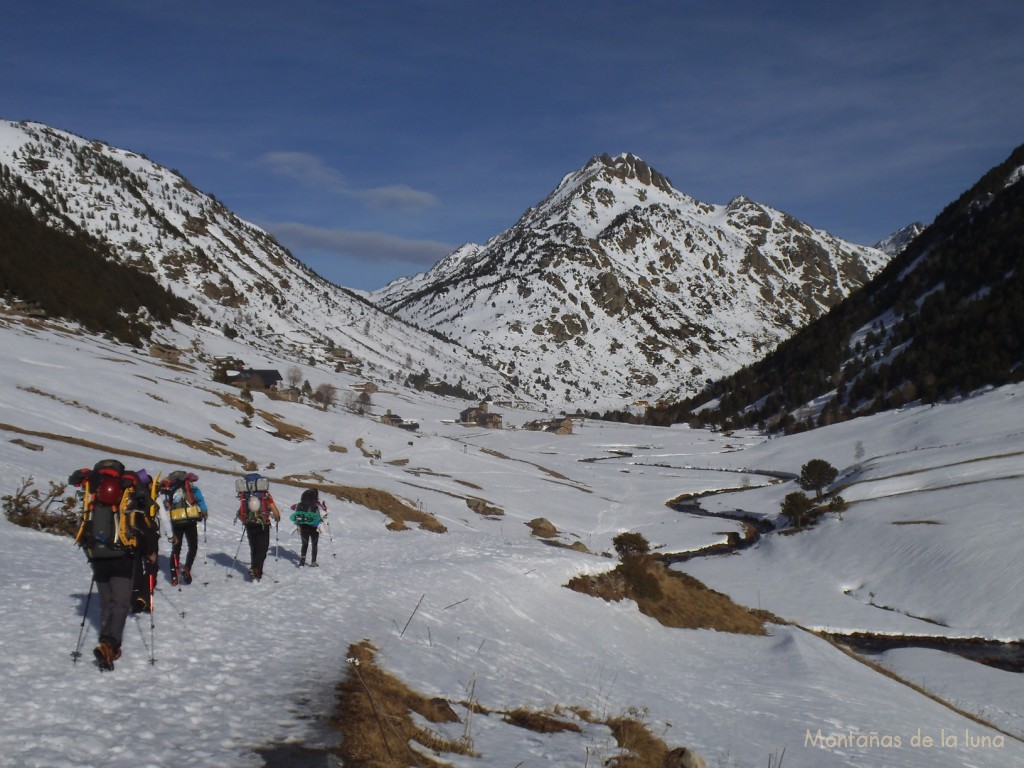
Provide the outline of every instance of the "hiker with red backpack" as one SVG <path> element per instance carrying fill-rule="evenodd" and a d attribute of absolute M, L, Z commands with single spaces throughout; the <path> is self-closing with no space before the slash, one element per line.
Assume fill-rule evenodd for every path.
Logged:
<path fill-rule="evenodd" d="M 239 499 L 239 509 L 236 517 L 244 524 L 250 547 L 250 567 L 247 573 L 252 581 L 260 581 L 263 574 L 263 566 L 269 549 L 270 537 L 270 520 L 273 516 L 275 527 L 279 523 L 281 515 L 269 490 L 269 480 L 255 473 L 249 473 L 244 478 L 236 480 L 236 489 Z"/>
<path fill-rule="evenodd" d="M 122 463 L 114 459 L 99 461 L 92 469 L 78 469 L 70 475 L 68 483 L 81 489 L 83 505 L 81 520 L 75 543 L 84 549 L 93 570 L 93 580 L 100 597 L 100 633 L 94 656 L 102 670 L 113 670 L 115 661 L 120 658 L 124 626 L 132 607 L 133 579 L 140 559 L 147 575 L 156 574 L 159 540 L 158 525 L 146 509 L 140 509 L 141 500 L 136 493 L 140 480 L 139 473 L 126 472 Z"/>
<path fill-rule="evenodd" d="M 171 472 L 161 484 L 161 493 L 163 497 L 163 505 L 170 519 L 172 548 L 170 568 L 170 578 L 172 585 L 178 586 L 180 580 L 187 585 L 192 584 L 192 567 L 194 563 L 198 546 L 198 523 L 201 519 L 205 523 L 208 516 L 207 506 L 202 493 L 197 484 L 198 478 L 196 474 L 183 470 Z M 185 565 L 181 567 L 180 556 L 183 542 L 187 543 Z"/>
<path fill-rule="evenodd" d="M 325 503 L 319 500 L 318 489 L 307 489 L 303 492 L 298 504 L 292 506 L 293 513 L 290 517 L 291 521 L 297 525 L 301 536 L 301 552 L 298 566 L 306 566 L 306 557 L 308 546 L 312 542 L 310 567 L 318 567 L 317 558 L 319 531 L 319 525 L 325 521 L 327 508 Z"/>

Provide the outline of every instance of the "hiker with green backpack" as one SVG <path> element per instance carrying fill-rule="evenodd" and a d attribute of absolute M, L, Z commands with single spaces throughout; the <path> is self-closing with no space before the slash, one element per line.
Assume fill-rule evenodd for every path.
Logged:
<path fill-rule="evenodd" d="M 306 489 L 302 494 L 300 502 L 292 506 L 293 513 L 290 517 L 291 521 L 297 525 L 301 536 L 301 550 L 299 567 L 306 565 L 306 557 L 308 546 L 312 542 L 310 567 L 318 567 L 317 558 L 319 532 L 318 527 L 325 521 L 327 508 L 325 503 L 319 500 L 318 489 Z"/>

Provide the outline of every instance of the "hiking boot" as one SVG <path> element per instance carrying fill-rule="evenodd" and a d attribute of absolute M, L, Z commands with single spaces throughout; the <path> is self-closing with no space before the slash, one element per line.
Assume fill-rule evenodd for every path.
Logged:
<path fill-rule="evenodd" d="M 309 564 L 309 567 L 319 567 L 319 565 L 317 562 L 313 561 Z"/>
<path fill-rule="evenodd" d="M 193 580 L 189 566 L 182 570 L 181 578 L 185 585 L 190 585 Z"/>
<path fill-rule="evenodd" d="M 260 581 L 262 577 L 262 570 L 260 569 L 250 568 L 249 571 L 250 576 L 253 581 Z"/>
<path fill-rule="evenodd" d="M 121 654 L 120 649 L 116 649 L 107 641 L 103 639 L 94 650 L 94 655 L 101 669 L 112 671 L 114 668 L 114 661 L 120 658 Z"/>
<path fill-rule="evenodd" d="M 303 567 L 305 564 L 305 557 L 301 557 L 298 564 L 299 567 Z"/>

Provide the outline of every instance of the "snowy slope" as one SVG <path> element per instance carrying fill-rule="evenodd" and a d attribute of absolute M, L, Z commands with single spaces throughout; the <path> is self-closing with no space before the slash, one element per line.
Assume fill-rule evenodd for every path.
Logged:
<path fill-rule="evenodd" d="M 122 262 L 154 276 L 161 284 L 195 307 L 197 325 L 220 329 L 254 347 L 299 362 L 314 361 L 326 371 L 335 368 L 334 350 L 346 350 L 369 378 L 383 382 L 428 370 L 437 381 L 443 379 L 472 391 L 511 391 L 504 377 L 459 346 L 409 326 L 381 312 L 363 298 L 320 277 L 291 256 L 268 232 L 240 219 L 215 198 L 199 191 L 176 172 L 156 164 L 141 155 L 36 123 L 17 123 L 0 120 L 0 166 L 40 195 L 62 216 L 38 212 L 52 226 L 60 228 L 64 218 L 107 244 Z M 189 348 L 195 337 L 190 327 L 179 327 L 176 333 L 157 332 L 157 340 Z M 0 194 L 17 195 L 12 189 L 0 176 Z"/>
<path fill-rule="evenodd" d="M 934 696 L 878 672 L 811 633 L 822 628 L 878 632 L 1020 638 L 1024 571 L 1012 545 L 1024 480 L 1019 446 L 1024 422 L 1024 389 L 1009 387 L 946 406 L 902 411 L 787 438 L 584 422 L 568 437 L 527 431 L 466 429 L 451 423 L 462 404 L 398 389 L 374 394 L 373 414 L 389 409 L 421 421 L 418 434 L 391 428 L 364 416 L 256 397 L 252 426 L 187 359 L 168 366 L 129 348 L 53 326 L 29 326 L 0 317 L 0 486 L 6 496 L 28 476 L 43 486 L 110 454 L 150 471 L 195 470 L 212 512 L 191 586 L 176 589 L 161 576 L 153 619 L 128 619 L 123 660 L 110 675 L 70 658 L 82 629 L 85 651 L 95 643 L 96 598 L 82 624 L 90 570 L 70 541 L 0 522 L 0 609 L 5 617 L 0 642 L 7 664 L 0 695 L 10 714 L 0 725 L 0 766 L 262 765 L 256 750 L 272 743 L 331 744 L 325 725 L 349 644 L 368 639 L 380 648 L 378 662 L 421 693 L 448 698 L 464 719 L 470 694 L 486 709 L 581 707 L 603 716 L 638 712 L 667 743 L 697 748 L 711 766 L 760 766 L 785 749 L 785 768 L 845 766 L 1007 766 L 1024 764 L 1023 678 L 937 651 L 904 648 L 875 659 Z M 776 520 L 780 498 L 794 488 L 760 472 L 794 472 L 815 456 L 836 464 L 850 509 L 804 533 L 768 536 L 741 554 L 694 559 L 679 567 L 747 605 L 764 607 L 795 624 L 771 625 L 768 637 L 664 628 L 628 602 L 610 603 L 563 588 L 571 576 L 610 569 L 611 538 L 622 530 L 639 530 L 662 552 L 688 551 L 722 541 L 736 522 L 675 512 L 665 503 L 681 494 L 734 489 L 701 501 L 710 513 L 737 508 Z M 304 482 L 374 488 L 392 493 L 441 521 L 447 532 L 388 530 L 382 512 L 327 495 L 331 527 L 317 570 L 295 568 L 299 538 L 281 525 L 261 584 L 242 580 L 248 552 L 232 519 L 233 485 L 245 459 L 269 477 L 281 505 L 296 503 Z M 538 734 L 480 713 L 470 721 L 477 758 L 443 756 L 455 766 L 574 766 L 600 764 L 617 752 L 605 726 L 586 726 L 580 734 Z M 551 520 L 564 543 L 582 542 L 591 553 L 543 545 L 524 524 L 539 516 Z M 505 514 L 482 518 L 466 506 L 469 497 L 484 498 Z M 958 745 L 914 746 L 916 735 L 957 734 Z M 274 437 L 282 422 L 309 431 L 306 439 Z M 504 410 L 506 425 L 517 427 L 541 414 Z M 443 727 L 461 735 L 465 722 Z"/>

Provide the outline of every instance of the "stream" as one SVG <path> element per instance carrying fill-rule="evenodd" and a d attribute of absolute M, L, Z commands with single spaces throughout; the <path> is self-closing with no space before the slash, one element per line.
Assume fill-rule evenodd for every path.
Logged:
<path fill-rule="evenodd" d="M 905 648 L 933 649 L 955 654 L 969 660 L 1006 671 L 1018 673 L 1024 672 L 1024 640 L 1002 641 L 980 638 L 953 638 L 925 635 L 891 635 L 867 632 L 842 634 L 826 633 L 831 639 L 856 651 L 870 655 L 876 655 L 892 649 Z M 743 526 L 743 532 L 728 532 L 726 541 L 688 552 L 662 553 L 659 557 L 667 565 L 682 563 L 696 558 L 733 553 L 753 546 L 764 536 L 776 530 L 774 522 L 740 510 L 713 513 L 703 509 L 699 499 L 719 492 L 713 491 L 672 502 L 669 506 L 680 513 L 740 522 Z"/>

